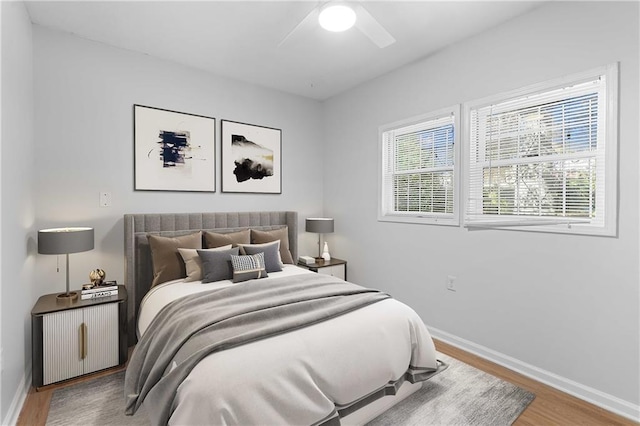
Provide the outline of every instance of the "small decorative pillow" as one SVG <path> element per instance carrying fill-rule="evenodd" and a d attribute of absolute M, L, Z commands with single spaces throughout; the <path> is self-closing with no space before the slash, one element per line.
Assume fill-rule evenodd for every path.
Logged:
<path fill-rule="evenodd" d="M 231 255 L 239 255 L 239 248 L 235 247 L 227 250 L 215 250 L 211 251 L 205 250 L 197 250 L 199 257 L 201 258 L 203 270 L 201 282 L 206 283 L 228 279 L 232 279 L 233 275 L 233 268 L 231 264 Z"/>
<path fill-rule="evenodd" d="M 201 231 L 191 234 L 175 237 L 167 237 L 150 234 L 147 236 L 151 253 L 154 277 L 151 285 L 152 287 L 161 283 L 177 279 L 186 277 L 186 272 L 184 263 L 178 251 L 179 247 L 185 248 L 198 249 L 202 249 L 202 240 Z"/>
<path fill-rule="evenodd" d="M 257 244 L 271 242 L 276 240 L 280 240 L 280 253 L 282 262 L 286 264 L 293 264 L 294 262 L 289 247 L 288 227 L 286 227 L 270 231 L 263 231 L 251 229 L 251 244 Z"/>
<path fill-rule="evenodd" d="M 280 240 L 263 244 L 240 244 L 239 246 L 241 254 L 248 255 L 256 254 L 262 252 L 264 255 L 266 270 L 268 273 L 281 271 L 283 265 L 280 256 L 279 248 Z"/>
<path fill-rule="evenodd" d="M 236 283 L 253 279 L 257 279 L 264 278 L 268 276 L 266 271 L 264 253 L 260 253 L 252 255 L 239 255 L 241 256 L 231 255 L 231 261 L 233 268 L 233 282 Z"/>
<path fill-rule="evenodd" d="M 186 272 L 185 282 L 200 281 L 202 278 L 202 262 L 198 254 L 197 249 L 177 248 L 184 261 Z M 231 244 L 228 245 L 211 249 L 203 249 L 203 251 L 214 251 L 227 250 L 232 248 Z"/>
<path fill-rule="evenodd" d="M 239 244 L 250 244 L 250 229 L 240 231 L 225 233 L 218 233 L 207 231 L 204 232 L 204 239 L 206 248 L 215 248 L 223 246 L 230 244 L 235 247 Z"/>

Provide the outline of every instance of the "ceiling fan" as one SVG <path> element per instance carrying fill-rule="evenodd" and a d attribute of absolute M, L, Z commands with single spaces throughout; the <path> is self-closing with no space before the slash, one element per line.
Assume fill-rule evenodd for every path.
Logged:
<path fill-rule="evenodd" d="M 307 31 L 316 25 L 320 25 L 329 31 L 343 31 L 353 26 L 359 30 L 381 49 L 395 43 L 395 38 L 357 1 L 350 2 L 344 1 L 330 1 L 320 3 L 309 12 L 297 26 L 292 29 L 278 45 L 279 47 L 286 43 L 293 35 L 299 32 Z M 338 15 L 339 22 L 332 26 L 332 16 L 336 16 L 342 12 L 346 15 Z"/>

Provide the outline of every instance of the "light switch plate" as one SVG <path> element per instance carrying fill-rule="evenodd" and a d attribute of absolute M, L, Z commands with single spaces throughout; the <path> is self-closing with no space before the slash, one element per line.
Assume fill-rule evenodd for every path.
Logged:
<path fill-rule="evenodd" d="M 112 197 L 110 192 L 100 192 L 100 196 L 99 197 L 100 201 L 99 203 L 101 207 L 110 207 L 112 202 Z"/>

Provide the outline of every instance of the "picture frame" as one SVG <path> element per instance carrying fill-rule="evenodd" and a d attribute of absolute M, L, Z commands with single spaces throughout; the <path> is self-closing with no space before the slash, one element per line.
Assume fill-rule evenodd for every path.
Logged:
<path fill-rule="evenodd" d="M 282 161 L 281 147 L 282 133 L 280 129 L 226 120 L 221 120 L 221 169 L 222 193 L 249 193 L 282 194 L 282 173 L 281 169 Z"/>
<path fill-rule="evenodd" d="M 215 118 L 211 117 L 134 104 L 134 189 L 138 191 L 177 191 L 216 192 L 216 172 L 215 143 L 216 125 Z"/>

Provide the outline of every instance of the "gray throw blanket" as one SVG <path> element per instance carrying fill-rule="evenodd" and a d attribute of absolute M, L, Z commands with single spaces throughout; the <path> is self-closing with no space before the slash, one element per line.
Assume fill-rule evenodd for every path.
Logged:
<path fill-rule="evenodd" d="M 387 294 L 320 274 L 303 274 L 266 281 L 252 280 L 225 288 L 183 297 L 165 306 L 158 314 L 135 347 L 127 368 L 125 380 L 126 414 L 132 416 L 147 397 L 146 405 L 153 424 L 166 424 L 171 415 L 173 401 L 178 387 L 200 360 L 212 353 L 280 334 L 327 320 L 388 298 Z"/>

